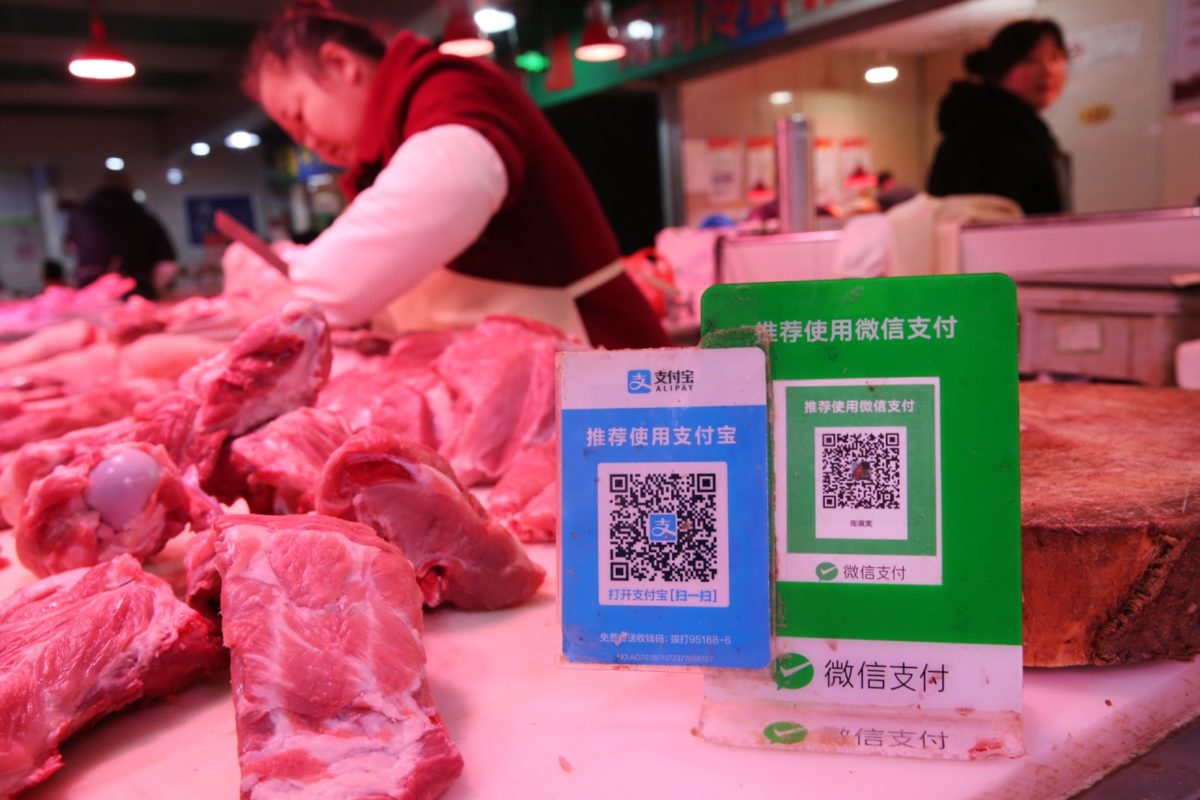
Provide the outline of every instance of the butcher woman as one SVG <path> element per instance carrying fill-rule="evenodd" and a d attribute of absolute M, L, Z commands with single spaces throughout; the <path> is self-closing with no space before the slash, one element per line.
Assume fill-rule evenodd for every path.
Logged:
<path fill-rule="evenodd" d="M 290 277 L 298 294 L 322 305 L 333 324 L 352 326 L 366 323 L 389 332 L 470 325 L 490 313 L 513 313 L 541 320 L 592 343 L 610 348 L 664 346 L 670 344 L 655 314 L 621 266 L 616 239 L 581 168 L 521 86 L 493 64 L 440 53 L 432 42 L 405 31 L 386 43 L 363 21 L 311 0 L 297 5 L 261 30 L 251 46 L 243 87 L 290 137 L 331 164 L 346 168 L 340 185 L 350 202 L 338 219 L 311 244 L 288 255 Z"/>

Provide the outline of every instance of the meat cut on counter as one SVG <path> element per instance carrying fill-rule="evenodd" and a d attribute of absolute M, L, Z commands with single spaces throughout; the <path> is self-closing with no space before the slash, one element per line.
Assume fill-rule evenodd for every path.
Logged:
<path fill-rule="evenodd" d="M 17 556 L 32 573 L 42 576 L 108 561 L 121 554 L 130 554 L 142 562 L 157 552 L 193 520 L 194 499 L 173 460 L 162 446 L 133 442 L 88 450 L 35 482 L 31 486 L 15 531 Z"/>
<path fill-rule="evenodd" d="M 0 354 L 0 513 L 14 528 L 17 558 L 41 580 L 38 597 L 62 596 L 84 576 L 128 576 L 92 594 L 116 597 L 125 585 L 170 592 L 141 570 L 139 560 L 160 574 L 185 574 L 190 625 L 177 642 L 186 653 L 200 652 L 194 627 L 208 644 L 202 672 L 217 668 L 224 656 L 212 646 L 220 626 L 231 655 L 244 797 L 436 798 L 459 776 L 463 762 L 437 714 L 424 673 L 421 608 L 448 605 L 482 611 L 521 604 L 535 593 L 546 577 L 517 539 L 550 541 L 556 522 L 554 429 L 554 363 L 556 352 L 580 346 L 552 328 L 511 317 L 493 317 L 464 330 L 413 333 L 388 342 L 360 331 L 331 335 L 321 313 L 276 286 L 259 298 L 249 272 L 234 293 L 161 307 L 135 298 L 83 320 L 67 321 Z M 0 746 L 0 797 L 35 783 L 58 768 L 57 744 L 95 717 L 142 695 L 107 677 L 103 689 L 31 711 L 53 729 L 12 728 Z M 51 630 L 70 630 L 96 664 L 118 659 L 120 647 L 135 668 L 143 652 L 79 605 L 78 620 L 109 637 L 113 647 L 91 656 L 84 631 L 59 620 L 21 634 L 70 650 Z M 501 479 L 492 517 L 467 489 Z M 194 672 L 180 672 L 176 681 L 147 677 L 145 696 L 170 690 Z M 277 516 L 230 516 L 226 505 L 245 501 L 251 511 Z M 4 602 L 3 608 L 31 603 L 33 587 Z M 20 660 L 11 636 L 0 647 L 14 665 Z M 249 308 L 278 309 L 246 326 Z M 190 528 L 192 536 L 164 549 L 169 540 Z M 1 677 L 0 699 L 8 703 L 9 680 Z M 121 621 L 123 607 L 104 612 Z"/>
<path fill-rule="evenodd" d="M 133 557 L 121 556 L 100 566 L 69 571 L 44 579 L 0 601 L 0 751 L 0 797 L 8 797 L 40 782 L 64 765 L 57 746 L 81 728 L 140 699 L 170 695 L 196 679 L 222 669 L 226 659 L 215 625 L 176 599 L 167 583 L 145 572 Z"/>
<path fill-rule="evenodd" d="M 226 516 L 219 519 L 205 547 L 210 556 L 191 577 L 219 587 L 222 631 L 229 652 L 244 798 L 435 798 L 461 774 L 462 760 L 439 717 L 426 680 L 421 595 L 411 563 L 366 526 L 320 516 Z"/>
<path fill-rule="evenodd" d="M 531 561 L 519 541 L 509 532 L 489 518 L 480 503 L 459 483 L 448 463 L 434 452 L 415 442 L 406 442 L 381 428 L 370 428 L 354 435 L 331 456 L 322 474 L 317 502 L 318 513 L 364 522 L 397 547 L 411 560 L 427 606 L 436 607 L 446 602 L 464 609 L 494 609 L 517 605 L 530 597 L 544 581 L 545 571 Z"/>
<path fill-rule="evenodd" d="M 304 407 L 284 414 L 253 432 L 234 439 L 229 449 L 228 462 L 219 471 L 225 484 L 217 494 L 224 502 L 232 502 L 238 497 L 244 497 L 253 513 L 298 514 L 315 510 L 315 496 L 322 470 L 332 454 L 351 434 L 340 416 L 324 409 Z"/>

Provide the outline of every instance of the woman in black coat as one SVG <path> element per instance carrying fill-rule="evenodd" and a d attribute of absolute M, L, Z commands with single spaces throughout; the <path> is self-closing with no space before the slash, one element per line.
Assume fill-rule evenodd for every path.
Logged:
<path fill-rule="evenodd" d="M 1039 113 L 1059 98 L 1068 72 L 1066 50 L 1061 28 L 1051 20 L 1022 20 L 1000 29 L 986 49 L 974 51 L 964 58 L 964 65 L 974 80 L 955 82 L 939 105 L 938 124 L 943 137 L 929 175 L 928 192 L 937 196 L 957 194 L 993 194 L 1007 197 L 1018 203 L 1027 215 L 1061 213 L 1070 210 L 1070 164 Z"/>

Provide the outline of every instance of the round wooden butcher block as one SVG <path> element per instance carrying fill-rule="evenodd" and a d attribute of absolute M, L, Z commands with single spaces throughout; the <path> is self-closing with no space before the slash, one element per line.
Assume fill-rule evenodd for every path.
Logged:
<path fill-rule="evenodd" d="M 1020 387 L 1021 431 L 1022 557 L 1024 601 L 1024 661 L 1029 667 L 1127 663 L 1160 658 L 1187 659 L 1200 650 L 1200 391 L 1093 384 L 1029 383 Z"/>

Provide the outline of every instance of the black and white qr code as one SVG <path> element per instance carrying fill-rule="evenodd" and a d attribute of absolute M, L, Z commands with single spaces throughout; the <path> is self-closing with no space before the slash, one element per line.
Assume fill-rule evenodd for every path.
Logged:
<path fill-rule="evenodd" d="M 822 509 L 899 510 L 903 501 L 904 440 L 899 430 L 866 427 L 834 430 L 822 429 L 817 431 L 820 500 Z"/>
<path fill-rule="evenodd" d="M 612 465 L 612 470 L 600 476 L 601 525 L 607 528 L 607 582 L 611 586 L 657 583 L 673 586 L 711 584 L 721 576 L 724 532 L 725 471 L 711 468 L 724 465 L 694 465 L 687 469 L 681 464 L 669 465 L 673 471 L 637 471 L 630 465 Z"/>

